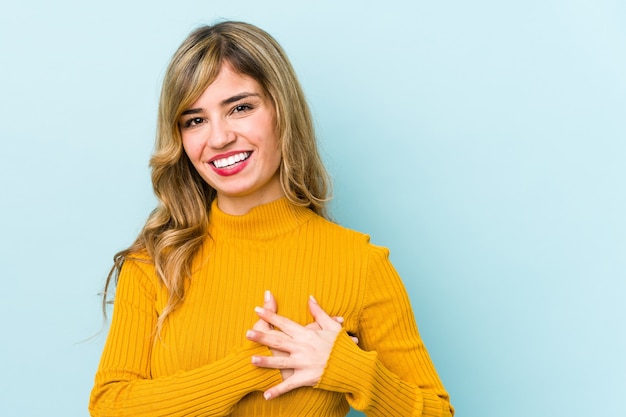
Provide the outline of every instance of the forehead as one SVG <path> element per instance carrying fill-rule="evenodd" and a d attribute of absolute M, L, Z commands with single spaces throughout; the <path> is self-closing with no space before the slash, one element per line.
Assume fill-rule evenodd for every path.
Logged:
<path fill-rule="evenodd" d="M 221 65 L 217 76 L 207 87 L 199 99 L 212 99 L 220 101 L 228 98 L 232 95 L 246 92 L 260 95 L 264 93 L 264 90 L 258 81 L 251 77 L 234 70 L 231 65 L 226 62 Z"/>

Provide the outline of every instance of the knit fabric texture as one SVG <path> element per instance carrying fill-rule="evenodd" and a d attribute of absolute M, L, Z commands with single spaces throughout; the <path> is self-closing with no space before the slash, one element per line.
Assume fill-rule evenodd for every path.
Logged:
<path fill-rule="evenodd" d="M 454 410 L 419 335 L 405 288 L 388 258 L 388 250 L 371 244 L 368 236 L 339 226 L 320 217 L 307 208 L 298 207 L 283 199 L 254 208 L 247 215 L 235 216 L 222 213 L 214 201 L 210 212 L 209 232 L 200 251 L 194 259 L 192 276 L 187 280 L 184 303 L 167 317 L 159 337 L 154 336 L 156 322 L 167 302 L 167 292 L 157 276 L 150 260 L 138 255 L 124 261 L 117 285 L 111 325 L 91 395 L 89 409 L 92 416 L 156 416 L 337 417 L 347 415 L 350 406 L 371 416 L 392 417 L 427 416 L 452 416 Z M 272 400 L 264 400 L 262 392 L 283 381 L 278 370 L 257 367 L 251 364 L 252 355 L 272 355 L 268 348 L 247 340 L 245 334 L 258 319 L 253 308 L 262 305 L 264 290 L 270 290 L 276 299 L 279 314 L 303 325 L 314 322 L 306 303 L 312 294 L 328 315 L 344 317 L 343 330 L 336 339 L 322 378 L 315 387 L 301 387 Z M 359 337 L 358 345 L 349 337 L 348 332 Z"/>

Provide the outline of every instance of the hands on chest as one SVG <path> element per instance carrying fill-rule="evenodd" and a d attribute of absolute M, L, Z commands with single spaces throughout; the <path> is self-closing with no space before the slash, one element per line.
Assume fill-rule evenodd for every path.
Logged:
<path fill-rule="evenodd" d="M 296 388 L 306 386 L 315 386 L 319 381 L 325 368 L 335 340 L 342 328 L 343 317 L 330 317 L 319 305 L 313 296 L 309 296 L 308 305 L 309 309 L 315 321 L 305 326 L 300 325 L 286 317 L 277 314 L 277 303 L 270 291 L 265 291 L 264 306 L 254 308 L 259 318 L 252 329 L 247 331 L 246 337 L 250 340 L 266 346 L 271 350 L 273 356 L 254 356 L 250 359 L 255 366 L 266 368 L 279 369 L 284 381 L 264 392 L 264 397 L 269 400 L 277 397 Z M 358 344 L 357 337 L 352 337 L 353 341 Z"/>

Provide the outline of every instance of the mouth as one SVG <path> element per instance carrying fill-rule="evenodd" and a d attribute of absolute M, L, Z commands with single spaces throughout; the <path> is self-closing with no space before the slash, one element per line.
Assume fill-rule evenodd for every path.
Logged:
<path fill-rule="evenodd" d="M 219 169 L 230 168 L 243 161 L 247 160 L 253 152 L 247 151 L 245 152 L 241 152 L 233 154 L 227 157 L 219 158 L 215 159 L 209 162 L 215 167 Z"/>

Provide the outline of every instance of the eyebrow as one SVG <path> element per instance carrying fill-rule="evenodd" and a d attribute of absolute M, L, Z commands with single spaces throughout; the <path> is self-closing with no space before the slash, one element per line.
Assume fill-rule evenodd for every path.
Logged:
<path fill-rule="evenodd" d="M 221 102 L 222 106 L 223 105 L 231 104 L 245 98 L 253 96 L 259 97 L 259 94 L 255 93 L 247 92 L 243 92 L 239 94 L 226 99 Z"/>
<path fill-rule="evenodd" d="M 222 106 L 231 104 L 240 100 L 253 96 L 260 97 L 260 95 L 256 93 L 247 92 L 244 92 L 228 98 L 222 101 L 221 104 Z M 200 113 L 204 110 L 201 108 L 194 108 L 185 110 L 181 114 L 181 116 Z"/>

